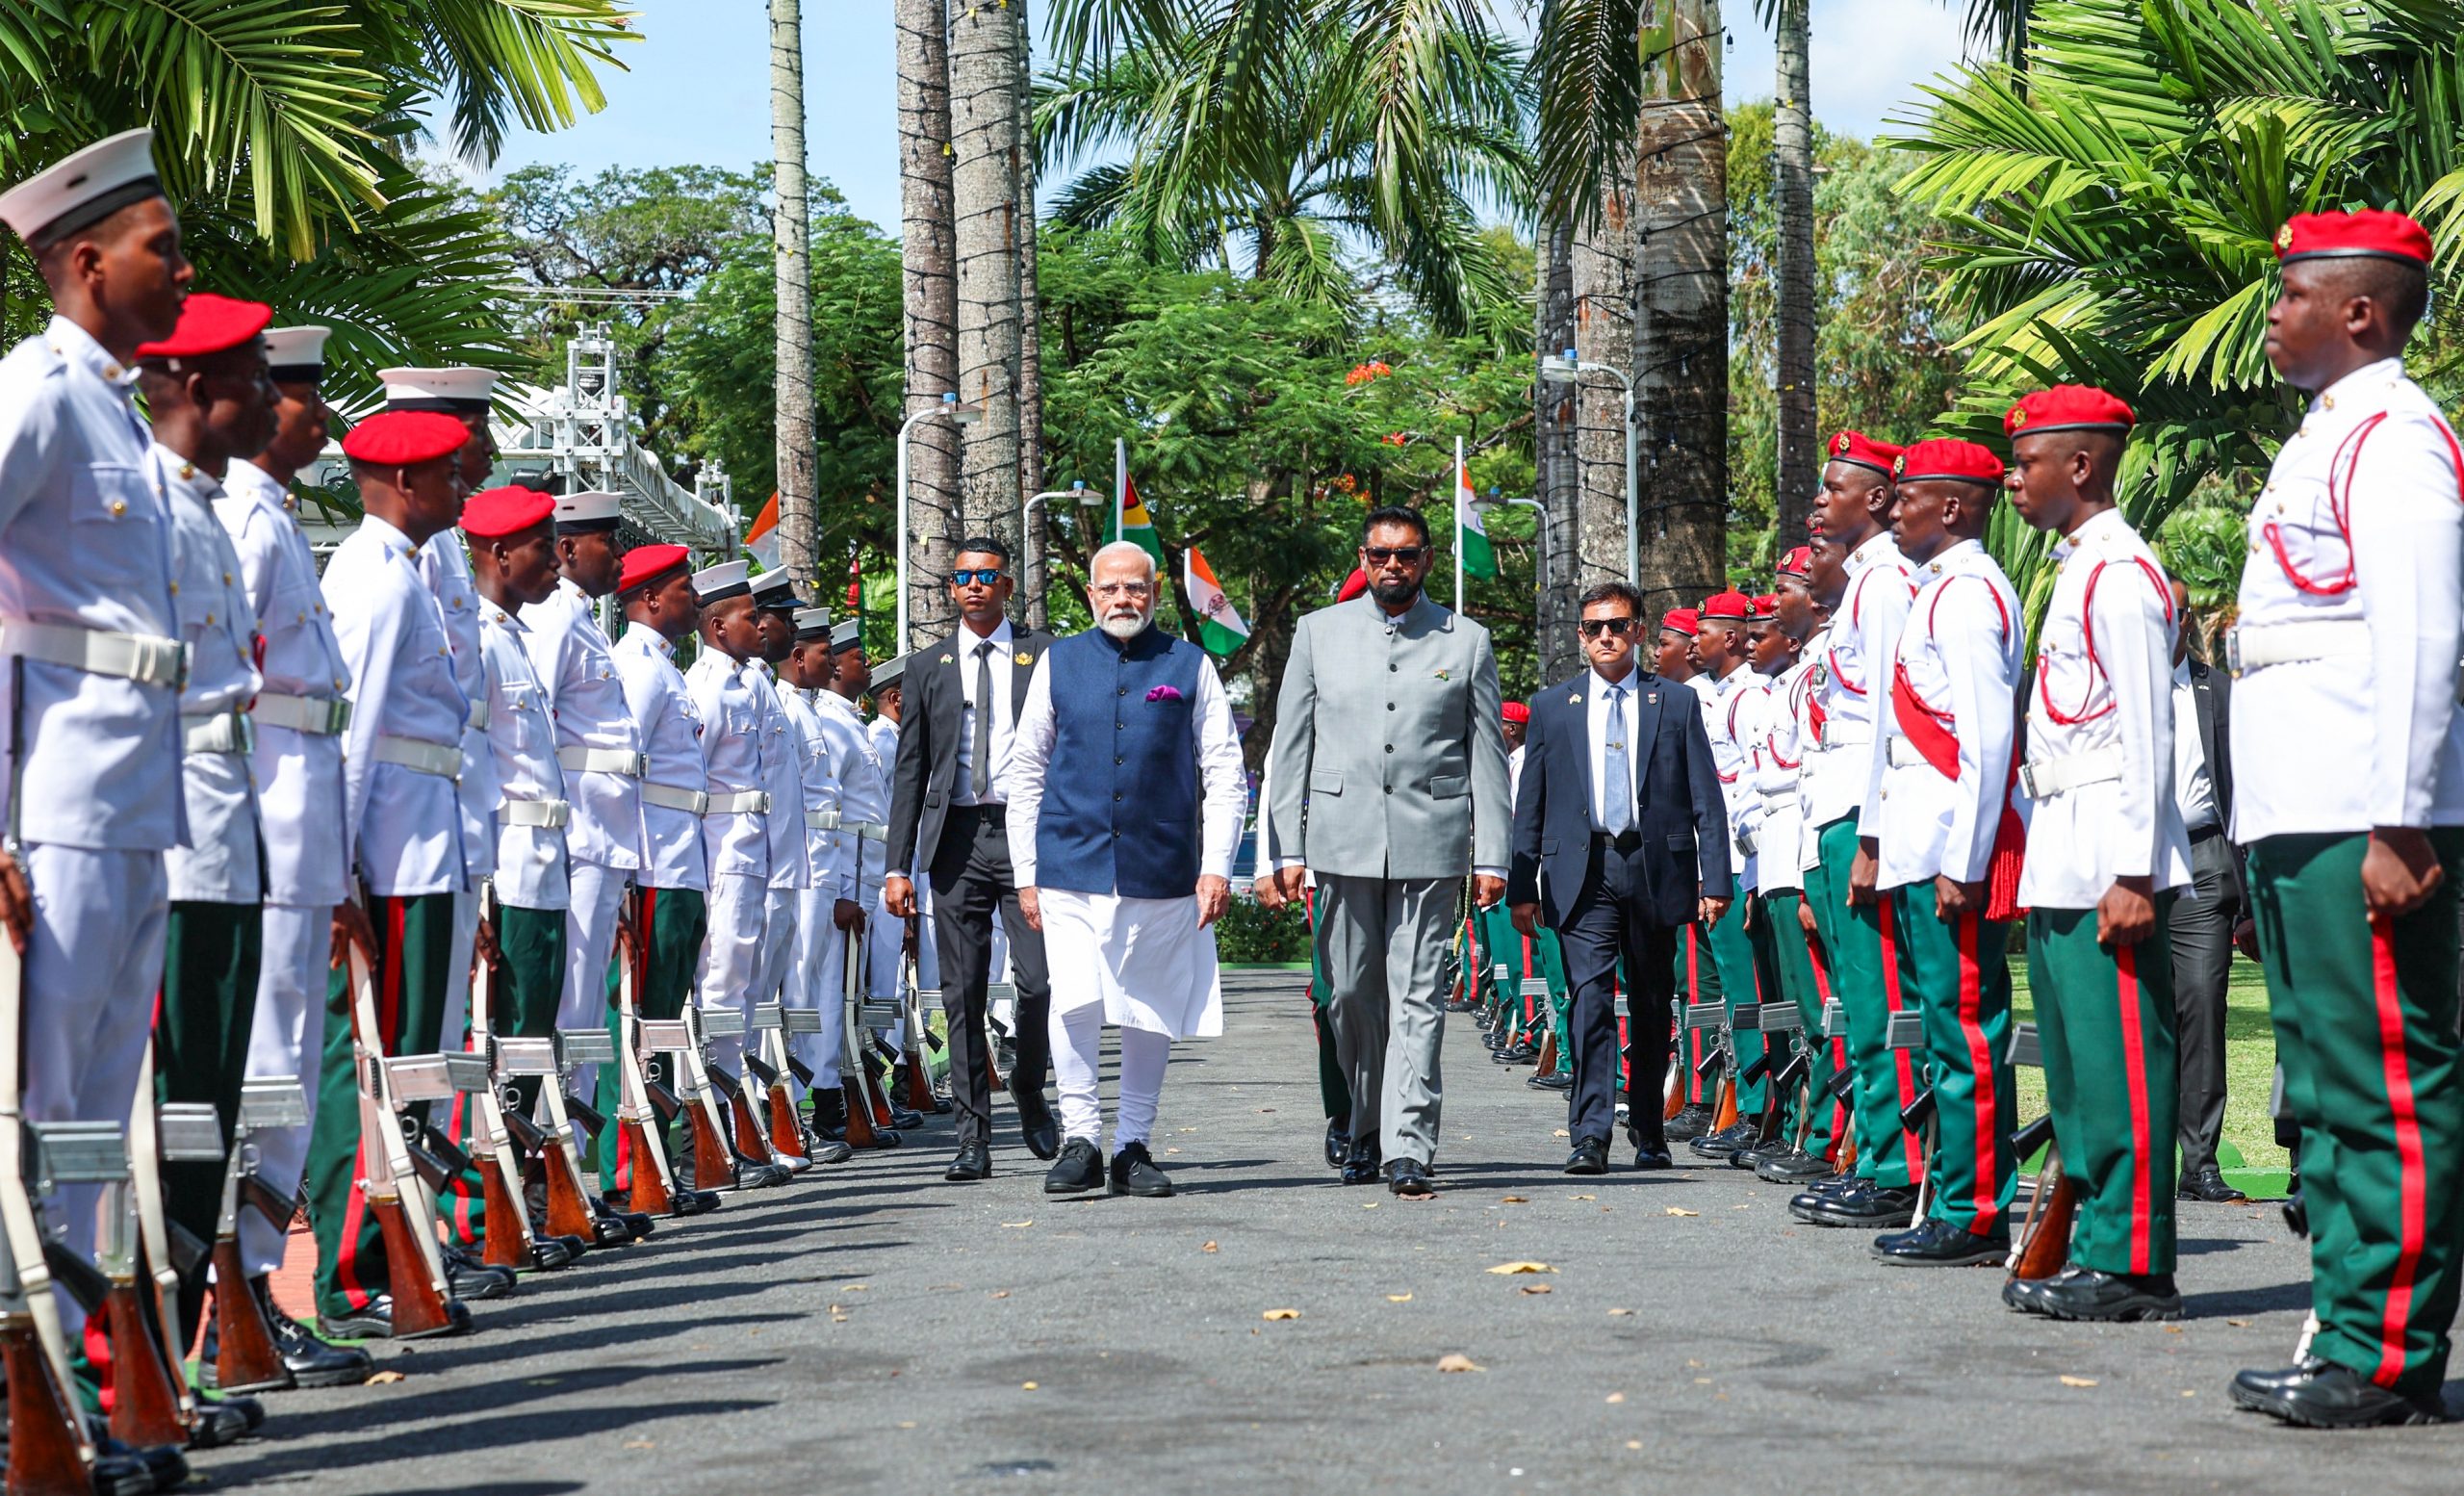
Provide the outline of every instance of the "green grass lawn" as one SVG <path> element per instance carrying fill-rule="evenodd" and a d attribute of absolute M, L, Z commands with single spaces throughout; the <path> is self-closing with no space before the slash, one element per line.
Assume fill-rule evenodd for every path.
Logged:
<path fill-rule="evenodd" d="M 2231 1182 L 2258 1198 L 2282 1196 L 2290 1161 L 2286 1150 L 2275 1146 L 2269 1108 L 2275 1059 L 2273 1032 L 2263 975 L 2258 965 L 2236 953 L 2230 976 L 2226 1028 L 2227 1098 L 2220 1158 Z M 2045 1107 L 2042 1070 L 2023 1068 L 2018 1073 L 2022 1123 L 2043 1114 Z M 2012 964 L 2015 1019 L 2033 1021 L 2035 1010 L 2024 956 L 2015 955 Z"/>

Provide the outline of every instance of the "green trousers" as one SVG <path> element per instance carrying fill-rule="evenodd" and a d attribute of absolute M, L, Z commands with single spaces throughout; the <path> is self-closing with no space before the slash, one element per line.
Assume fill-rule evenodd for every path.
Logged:
<path fill-rule="evenodd" d="M 1497 988 L 1497 999 L 1517 1016 L 1516 1022 L 1528 1032 L 1545 1023 L 1555 1036 L 1558 1070 L 1571 1074 L 1571 1053 L 1566 1024 L 1570 994 L 1561 949 L 1554 931 L 1542 926 L 1533 937 L 1526 938 L 1513 927 L 1510 912 L 1502 902 L 1475 916 L 1474 925 L 1483 959 L 1480 969 L 1493 985 L 1500 966 L 1505 969 L 1505 981 Z M 1535 977 L 1547 983 L 1547 998 L 1534 998 L 1527 1009 L 1521 983 Z"/>
<path fill-rule="evenodd" d="M 317 1312 L 323 1318 L 357 1313 L 390 1289 L 385 1248 L 358 1182 L 365 1174 L 347 969 L 332 974 L 324 1028 L 322 1065 L 304 1179 L 319 1252 L 316 1278 Z M 369 911 L 376 939 L 376 1020 L 385 1054 L 392 1056 L 436 1052 L 439 1047 L 451 954 L 454 894 L 442 892 L 402 897 L 372 896 Z"/>
<path fill-rule="evenodd" d="M 1309 990 L 1322 1107 L 1329 1122 L 1349 1119 L 1351 1104 L 1348 1081 L 1336 1052 L 1333 1033 L 1327 1016 L 1332 992 L 1325 978 L 1317 937 L 1314 893 L 1309 902 L 1311 973 Z M 1476 964 L 1468 990 L 1477 993 L 1479 977 L 1476 967 L 1477 951 L 1466 951 L 1465 959 Z"/>
<path fill-rule="evenodd" d="M 2011 987 L 2006 956 L 2008 923 L 1989 922 L 1971 914 L 1945 924 L 1935 913 L 1931 880 L 1900 889 L 1896 910 L 1884 926 L 1886 959 L 1895 959 L 1902 994 L 1914 1001 L 1922 1016 L 1934 1097 L 1935 1146 L 1928 1216 L 1984 1238 L 2007 1234 L 2017 1175 L 2009 1138 L 2015 1125 L 2015 1078 L 2008 1054 L 2011 1021 Z"/>
<path fill-rule="evenodd" d="M 2170 1274 L 2176 1265 L 2175 1170 L 2179 1094 L 2177 1036 L 2169 941 L 2172 894 L 2158 896 L 2156 931 L 2141 945 L 2109 950 L 2098 944 L 2095 910 L 2034 909 L 2028 914 L 2028 960 L 2050 1111 L 2064 1169 L 2075 1185 L 2078 1202 L 2068 1261 L 2101 1272 L 2141 1276 Z"/>
<path fill-rule="evenodd" d="M 261 907 L 257 905 L 178 901 L 169 905 L 164 981 L 154 1027 L 157 1100 L 166 1103 L 210 1103 L 216 1107 L 226 1148 L 233 1135 L 245 1076 L 262 943 Z M 209 1244 L 218 1232 L 223 1167 L 210 1162 L 164 1164 L 167 1218 Z M 179 1305 L 181 1347 L 192 1344 L 206 1296 L 205 1277 L 201 1271 L 183 1281 Z"/>
<path fill-rule="evenodd" d="M 2310 1352 L 2407 1396 L 2436 1397 L 2444 1380 L 2458 1300 L 2457 1248 L 2464 1239 L 2464 1195 L 2458 1189 L 2457 1161 L 2464 1153 L 2464 1095 L 2458 1070 L 2458 887 L 2464 875 L 2464 829 L 2439 828 L 2430 833 L 2446 879 L 2424 907 L 2397 920 L 2367 917 L 2359 884 L 2367 835 L 2293 835 L 2262 838 L 2249 848 L 2249 884 L 2289 1103 L 2300 1124 L 2300 1174 L 2310 1222 L 2313 1311 L 2321 1324 Z"/>
<path fill-rule="evenodd" d="M 496 939 L 505 961 L 491 976 L 490 1020 L 497 1035 L 508 1037 L 552 1037 L 566 964 L 566 911 L 497 907 Z M 439 1203 L 456 1241 L 475 1250 L 485 1241 L 484 1186 L 474 1158 L 475 1168 L 462 1171 Z M 449 1137 L 469 1148 L 465 1097 L 456 1096 L 449 1128 Z M 520 1081 L 517 1104 L 526 1111 L 536 1101 L 537 1077 Z M 457 1047 L 471 1048 L 468 1019 L 463 1034 L 447 1037 Z"/>
<path fill-rule="evenodd" d="M 1893 1050 L 1887 1044 L 1888 1016 L 1903 1007 L 1897 963 L 1885 960 L 1885 932 L 1899 916 L 1901 901 L 1896 893 L 1884 894 L 1875 906 L 1851 907 L 1846 900 L 1859 838 L 1854 816 L 1830 821 L 1819 830 L 1820 862 L 1805 873 L 1806 888 L 1830 962 L 1831 988 L 1846 1013 L 1848 1062 L 1854 1070 L 1852 1126 L 1858 1151 L 1856 1174 L 1886 1188 L 1908 1188 L 1922 1170 L 1921 1144 L 1902 1129 L 1898 1114 L 1924 1088 L 1923 1050 Z"/>
<path fill-rule="evenodd" d="M 1822 1010 L 1827 996 L 1799 913 L 1805 901 L 1798 890 L 1782 889 L 1762 897 L 1766 918 L 1762 921 L 1781 996 L 1796 1006 L 1806 1025 L 1798 1043 L 1810 1056 L 1806 1088 L 1783 1098 L 1790 1109 L 1790 1121 L 1807 1128 L 1804 1148 L 1816 1155 L 1829 1153 L 1837 1111 L 1828 1090 L 1838 1047 L 1821 1038 Z M 1802 1105 L 1810 1111 L 1810 1122 L 1796 1110 Z"/>
<path fill-rule="evenodd" d="M 691 993 L 707 929 L 707 895 L 697 890 L 646 888 L 639 890 L 638 919 L 647 934 L 641 977 L 635 993 L 641 1019 L 673 1019 L 680 1016 Z M 629 1161 L 619 1137 L 603 1136 L 598 1142 L 603 1186 L 611 1192 L 629 1188 Z M 599 1067 L 598 1109 L 613 1122 L 622 1095 L 617 1065 Z M 620 1049 L 626 1041 L 615 1006 L 616 974 L 612 962 L 608 977 L 610 1032 Z M 669 1139 L 672 1157 L 676 1136 Z M 676 1132 L 680 1135 L 682 1124 L 680 1117 Z"/>
<path fill-rule="evenodd" d="M 1706 928 L 1698 920 L 1684 926 L 1677 942 L 1675 961 L 1675 990 L 1682 1005 L 1691 1005 L 1720 1001 L 1723 993 L 1718 967 L 1713 959 Z M 1716 1098 L 1707 1094 L 1706 1077 L 1700 1068 L 1714 1040 L 1708 1029 L 1681 1030 L 1679 1046 L 1671 1052 L 1681 1054 L 1683 1101 L 1689 1105 L 1709 1106 Z"/>
<path fill-rule="evenodd" d="M 1760 989 L 1756 970 L 1752 939 L 1745 926 L 1751 895 L 1739 894 L 1708 932 L 1708 944 L 1727 1010 L 1732 1017 L 1737 1006 L 1760 1001 Z M 1741 1115 L 1758 1115 L 1763 1109 L 1767 1085 L 1763 1077 L 1738 1084 L 1735 1102 Z M 1758 1031 L 1735 1036 L 1733 1060 L 1740 1075 L 1759 1059 L 1764 1045 Z"/>

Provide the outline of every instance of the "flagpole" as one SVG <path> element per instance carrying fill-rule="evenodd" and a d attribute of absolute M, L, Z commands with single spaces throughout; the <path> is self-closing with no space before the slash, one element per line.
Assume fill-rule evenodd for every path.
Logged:
<path fill-rule="evenodd" d="M 1464 542 L 1464 496 L 1466 485 L 1464 467 L 1463 438 L 1457 435 L 1454 445 L 1454 459 L 1456 471 L 1452 477 L 1452 506 L 1454 515 L 1453 558 L 1454 610 L 1458 615 L 1463 612 L 1465 578 L 1463 559 Z"/>
<path fill-rule="evenodd" d="M 1125 512 L 1128 484 L 1125 438 L 1116 438 L 1116 467 L 1114 540 L 1125 539 Z"/>

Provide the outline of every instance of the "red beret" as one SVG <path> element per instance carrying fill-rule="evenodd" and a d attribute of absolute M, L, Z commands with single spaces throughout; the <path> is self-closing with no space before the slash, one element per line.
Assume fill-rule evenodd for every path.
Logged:
<path fill-rule="evenodd" d="M 1699 610 L 1692 608 L 1671 608 L 1664 613 L 1660 625 L 1663 630 L 1677 632 L 1691 637 L 1698 632 L 1700 615 Z"/>
<path fill-rule="evenodd" d="M 632 548 L 624 555 L 617 590 L 621 594 L 632 591 L 688 563 L 690 554 L 685 546 L 674 544 L 653 544 Z"/>
<path fill-rule="evenodd" d="M 1526 703 L 1519 701 L 1507 701 L 1502 704 L 1502 713 L 1504 720 L 1510 722 L 1527 724 L 1529 717 L 1529 711 Z"/>
<path fill-rule="evenodd" d="M 1365 571 L 1356 567 L 1345 580 L 1338 590 L 1336 599 L 1338 603 L 1349 601 L 1362 595 L 1368 590 L 1369 583 Z"/>
<path fill-rule="evenodd" d="M 1746 620 L 1756 616 L 1755 600 L 1741 593 L 1731 590 L 1712 595 L 1703 603 L 1700 612 L 1703 620 Z"/>
<path fill-rule="evenodd" d="M 471 497 L 466 503 L 459 528 L 475 538 L 495 539 L 516 534 L 552 520 L 556 503 L 552 496 L 516 484 L 488 489 Z"/>
<path fill-rule="evenodd" d="M 2059 385 L 2027 395 L 2011 407 L 2005 417 L 2006 433 L 2013 436 L 2068 430 L 2100 430 L 2124 435 L 2135 424 L 2135 416 L 2126 402 L 2104 391 L 2084 385 Z"/>
<path fill-rule="evenodd" d="M 1902 483 L 1923 480 L 1958 480 L 1998 487 L 2004 480 L 2007 466 L 1989 449 L 1970 441 L 1956 439 L 1932 439 L 1912 445 L 1896 461 L 1896 480 Z"/>
<path fill-rule="evenodd" d="M 385 466 L 410 466 L 452 455 L 471 440 L 471 430 L 460 418 L 437 412 L 414 411 L 385 411 L 372 416 L 356 425 L 343 441 L 344 451 L 351 460 Z"/>
<path fill-rule="evenodd" d="M 206 356 L 239 348 L 259 336 L 272 321 L 272 311 L 267 304 L 222 297 L 212 293 L 197 292 L 188 295 L 172 333 L 167 339 L 141 344 L 137 349 L 139 359 L 172 359 Z"/>
<path fill-rule="evenodd" d="M 1792 549 L 1783 556 L 1777 567 L 1778 575 L 1785 577 L 1804 578 L 1810 575 L 1811 560 L 1811 547 L 1802 545 Z"/>
<path fill-rule="evenodd" d="M 1757 615 L 1762 617 L 1769 617 L 1775 614 L 1779 597 L 1775 593 L 1758 596 L 1752 600 Z"/>
<path fill-rule="evenodd" d="M 2284 264 L 2318 258 L 2362 257 L 2382 258 L 2426 267 L 2431 257 L 2431 240 L 2421 224 L 2402 213 L 2374 209 L 2297 215 L 2285 223 L 2274 240 L 2277 256 Z"/>
<path fill-rule="evenodd" d="M 1899 446 L 1870 438 L 1857 430 L 1841 430 L 1833 436 L 1826 449 L 1827 460 L 1848 462 L 1886 475 L 1892 474 L 1892 462 L 1904 450 Z"/>

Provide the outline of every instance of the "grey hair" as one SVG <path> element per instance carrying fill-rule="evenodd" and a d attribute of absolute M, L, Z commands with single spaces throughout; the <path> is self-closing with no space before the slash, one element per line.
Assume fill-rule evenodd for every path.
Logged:
<path fill-rule="evenodd" d="M 1152 585 L 1159 581 L 1158 568 L 1153 555 L 1134 542 L 1117 539 L 1101 547 L 1091 559 L 1090 568 L 1091 580 L 1096 567 L 1107 556 L 1118 554 L 1127 554 L 1137 556 L 1142 564 L 1148 583 Z"/>

